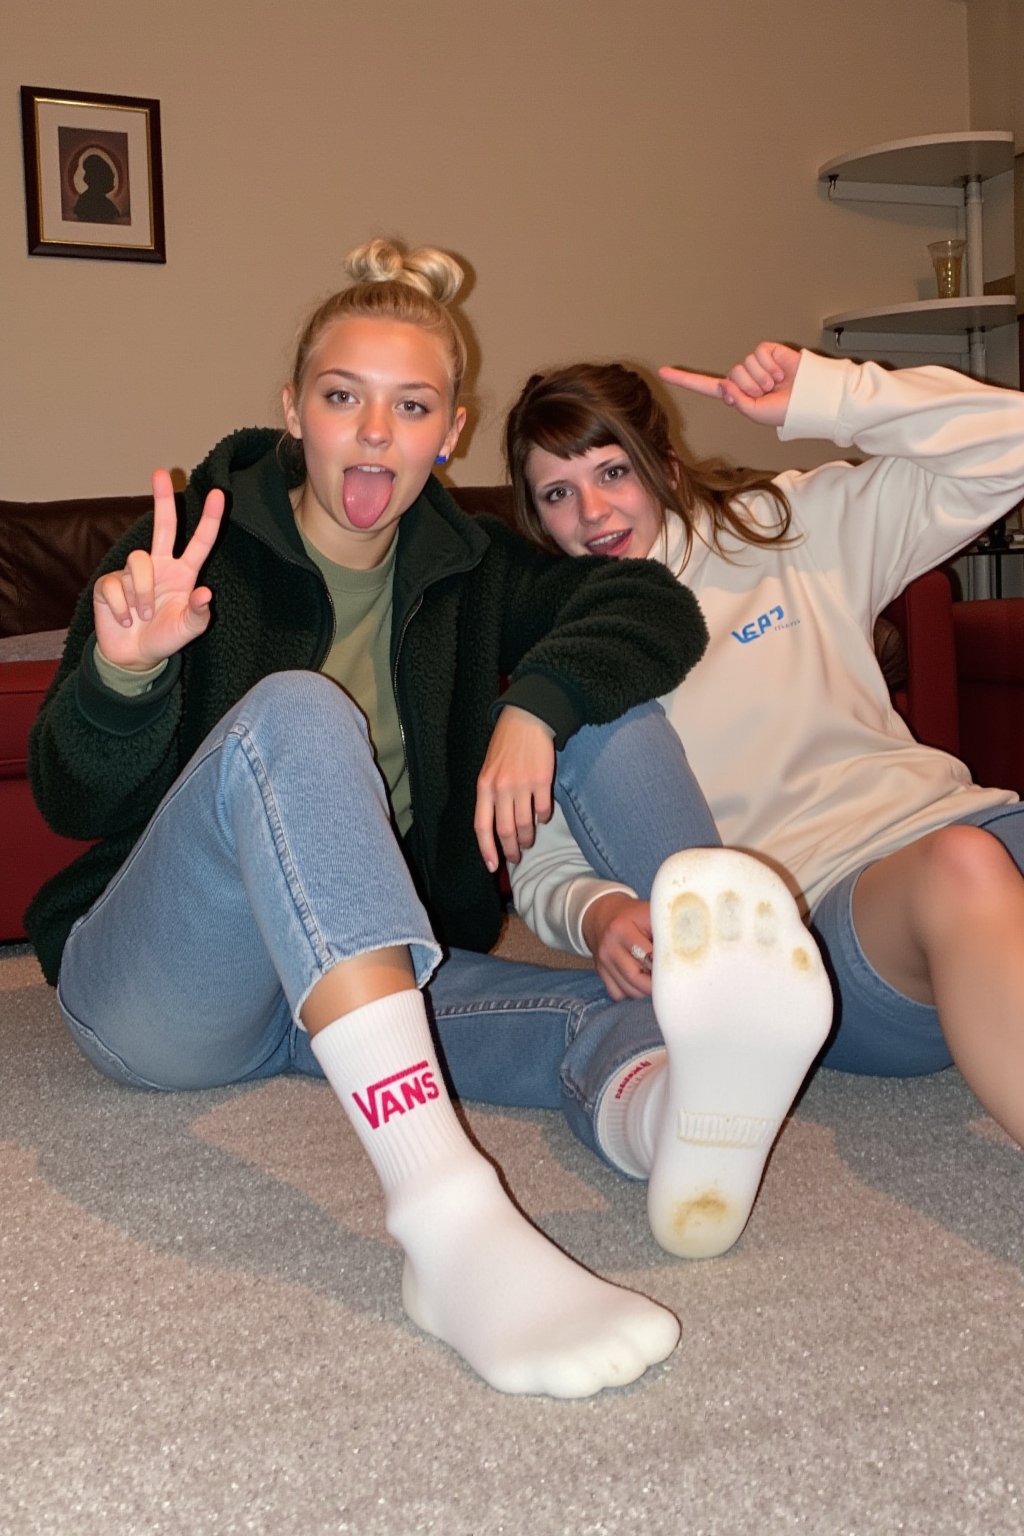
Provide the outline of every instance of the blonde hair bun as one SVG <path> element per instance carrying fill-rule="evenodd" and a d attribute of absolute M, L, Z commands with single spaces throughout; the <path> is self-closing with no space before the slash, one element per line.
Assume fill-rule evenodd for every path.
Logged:
<path fill-rule="evenodd" d="M 423 246 L 410 250 L 400 241 L 377 238 L 354 249 L 345 259 L 344 269 L 355 283 L 372 283 L 395 282 L 415 288 L 442 305 L 447 305 L 456 297 L 463 283 L 464 271 L 457 261 L 445 251 L 429 246 Z"/>
<path fill-rule="evenodd" d="M 465 275 L 462 266 L 448 253 L 427 245 L 410 251 L 400 240 L 375 239 L 354 249 L 344 260 L 351 283 L 321 302 L 307 320 L 299 336 L 291 382 L 296 398 L 302 393 L 309 358 L 327 327 L 343 317 L 358 316 L 414 325 L 439 338 L 447 357 L 450 372 L 452 408 L 457 402 L 467 367 L 467 347 L 453 310 L 447 306 L 460 290 Z"/>

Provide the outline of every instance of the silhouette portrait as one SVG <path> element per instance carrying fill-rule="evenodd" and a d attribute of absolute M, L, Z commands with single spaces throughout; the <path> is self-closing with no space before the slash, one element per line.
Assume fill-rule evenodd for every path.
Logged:
<path fill-rule="evenodd" d="M 58 133 L 61 174 L 62 211 L 64 218 L 84 223 L 127 225 L 131 223 L 128 166 L 128 136 L 122 133 L 91 131 L 60 127 Z"/>

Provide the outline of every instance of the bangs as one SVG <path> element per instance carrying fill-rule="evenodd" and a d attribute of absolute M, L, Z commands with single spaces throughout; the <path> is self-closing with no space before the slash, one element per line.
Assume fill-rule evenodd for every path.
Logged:
<path fill-rule="evenodd" d="M 612 446 L 624 448 L 620 438 L 606 419 L 576 400 L 564 397 L 548 398 L 536 413 L 526 412 L 521 424 L 524 441 L 565 461 L 583 455 L 594 449 Z"/>

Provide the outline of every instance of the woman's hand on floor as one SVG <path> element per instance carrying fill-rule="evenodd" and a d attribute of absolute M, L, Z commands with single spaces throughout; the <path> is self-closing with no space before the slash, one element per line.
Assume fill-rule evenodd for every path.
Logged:
<path fill-rule="evenodd" d="M 198 576 L 216 541 L 225 505 L 223 492 L 215 489 L 208 494 L 197 529 L 179 558 L 173 555 L 177 521 L 172 483 L 166 470 L 158 470 L 153 473 L 154 525 L 151 549 L 132 551 L 123 570 L 105 575 L 96 582 L 93 595 L 94 620 L 99 651 L 110 662 L 127 670 L 145 671 L 171 656 L 204 632 L 210 622 L 211 589 L 197 585 Z"/>
<path fill-rule="evenodd" d="M 800 352 L 778 342 L 762 342 L 740 363 L 731 368 L 724 379 L 669 366 L 658 369 L 659 376 L 674 386 L 719 399 L 751 420 L 778 427 L 784 422 L 793 383 L 801 358 Z"/>

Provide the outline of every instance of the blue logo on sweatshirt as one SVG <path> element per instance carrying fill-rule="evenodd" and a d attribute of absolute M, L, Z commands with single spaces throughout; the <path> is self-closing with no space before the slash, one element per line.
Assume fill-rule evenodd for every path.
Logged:
<path fill-rule="evenodd" d="M 783 608 L 779 605 L 775 605 L 766 612 L 762 614 L 755 620 L 749 622 L 740 629 L 731 631 L 734 638 L 742 644 L 747 644 L 763 635 L 767 631 L 781 627 L 788 627 L 797 620 L 783 626 L 785 615 Z"/>

